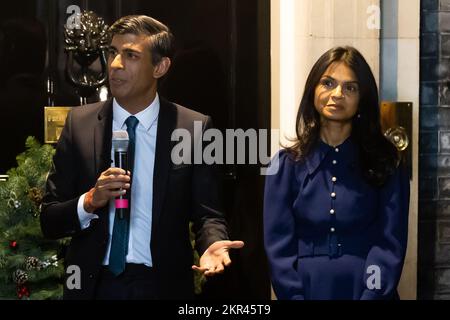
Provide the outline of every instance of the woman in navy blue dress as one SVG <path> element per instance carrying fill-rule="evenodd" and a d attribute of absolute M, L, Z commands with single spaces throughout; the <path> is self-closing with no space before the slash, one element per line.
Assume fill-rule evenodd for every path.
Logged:
<path fill-rule="evenodd" d="M 270 267 L 273 287 L 278 299 L 393 299 L 398 296 L 396 289 L 401 275 L 407 244 L 409 197 L 409 178 L 400 162 L 396 148 L 382 135 L 380 121 L 378 92 L 374 76 L 362 55 L 353 47 L 337 47 L 326 52 L 314 65 L 307 80 L 296 123 L 297 135 L 294 145 L 279 152 L 272 162 L 271 169 L 273 174 L 266 177 L 264 208 L 264 240 Z"/>

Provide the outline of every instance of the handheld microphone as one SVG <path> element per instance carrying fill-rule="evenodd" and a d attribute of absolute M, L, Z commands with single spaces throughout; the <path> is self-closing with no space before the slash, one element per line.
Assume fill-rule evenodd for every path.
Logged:
<path fill-rule="evenodd" d="M 127 131 L 121 130 L 119 131 L 113 131 L 112 142 L 114 153 L 115 167 L 123 169 L 127 172 L 128 168 L 128 153 L 127 153 L 129 141 L 129 137 Z M 117 196 L 115 200 L 115 205 L 116 211 L 118 210 L 120 220 L 123 219 L 125 215 L 129 210 L 129 192 L 124 195 Z"/>

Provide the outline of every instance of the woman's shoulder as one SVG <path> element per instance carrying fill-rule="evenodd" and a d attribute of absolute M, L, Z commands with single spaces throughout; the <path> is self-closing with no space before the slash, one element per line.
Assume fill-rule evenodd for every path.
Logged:
<path fill-rule="evenodd" d="M 272 157 L 271 163 L 275 163 L 273 162 L 277 161 L 284 166 L 294 166 L 299 163 L 298 162 L 298 161 L 295 156 L 295 155 L 291 153 L 288 149 L 282 149 L 278 151 L 273 158 Z"/>
<path fill-rule="evenodd" d="M 280 149 L 275 155 L 272 159 L 268 173 L 270 175 L 279 174 L 281 170 L 281 172 L 292 171 L 297 171 L 304 167 L 304 161 L 296 159 L 295 155 L 291 153 L 288 149 Z"/>

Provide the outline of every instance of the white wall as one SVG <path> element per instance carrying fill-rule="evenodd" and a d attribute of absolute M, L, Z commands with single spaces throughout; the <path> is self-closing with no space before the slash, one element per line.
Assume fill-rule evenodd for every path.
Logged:
<path fill-rule="evenodd" d="M 408 101 L 413 103 L 413 130 L 412 145 L 413 157 L 412 161 L 413 167 L 413 178 L 411 182 L 411 193 L 409 225 L 408 250 L 399 290 L 403 299 L 416 299 L 417 295 L 417 250 L 418 206 L 418 171 L 419 125 L 419 90 L 420 50 L 420 0 L 398 0 L 398 59 L 397 82 L 397 101 Z"/>

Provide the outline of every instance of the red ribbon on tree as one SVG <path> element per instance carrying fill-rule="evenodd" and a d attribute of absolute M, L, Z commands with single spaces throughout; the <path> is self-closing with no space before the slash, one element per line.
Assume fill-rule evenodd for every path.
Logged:
<path fill-rule="evenodd" d="M 17 288 L 17 295 L 19 299 L 22 299 L 23 296 L 25 296 L 29 297 L 30 295 L 29 289 L 24 285 L 18 285 Z"/>

